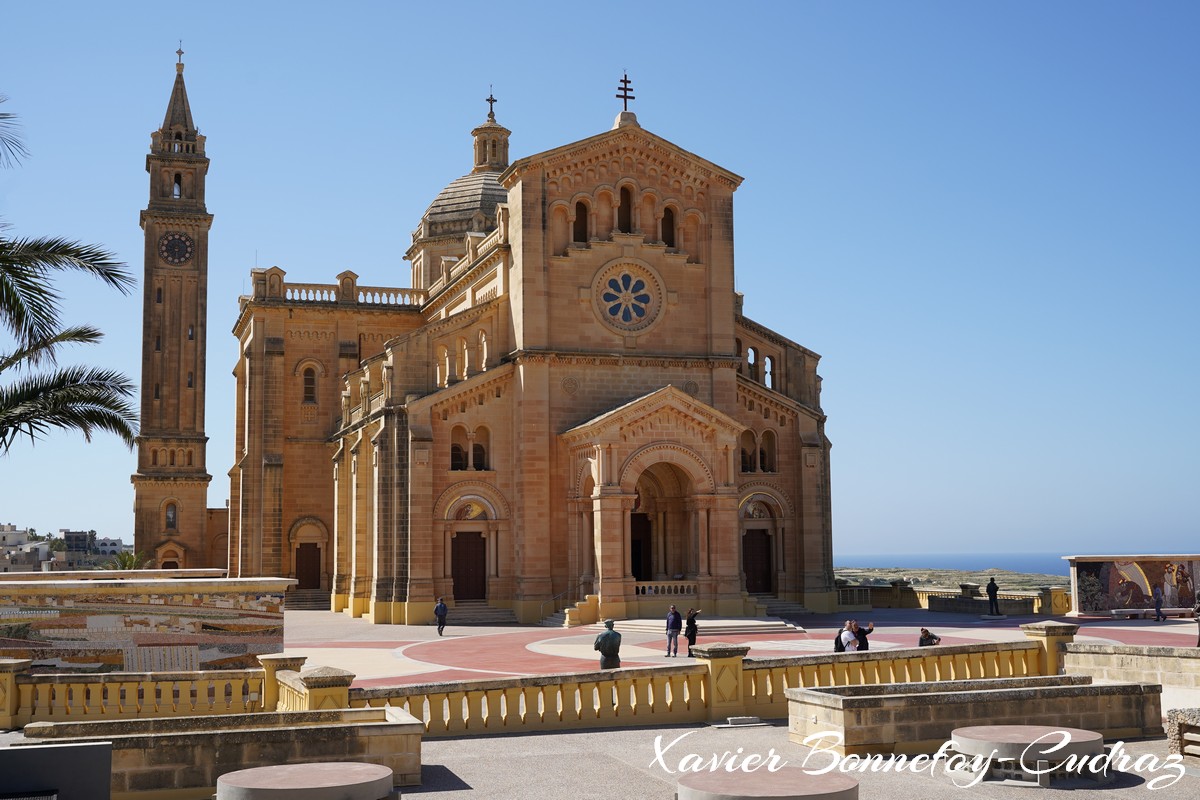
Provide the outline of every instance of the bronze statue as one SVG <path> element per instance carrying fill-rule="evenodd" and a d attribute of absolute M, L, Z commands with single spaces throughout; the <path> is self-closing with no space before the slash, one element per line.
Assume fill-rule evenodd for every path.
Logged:
<path fill-rule="evenodd" d="M 615 669 L 620 667 L 619 650 L 622 635 L 614 630 L 614 620 L 607 618 L 604 622 L 606 630 L 598 635 L 593 648 L 601 653 L 600 664 L 600 669 Z"/>

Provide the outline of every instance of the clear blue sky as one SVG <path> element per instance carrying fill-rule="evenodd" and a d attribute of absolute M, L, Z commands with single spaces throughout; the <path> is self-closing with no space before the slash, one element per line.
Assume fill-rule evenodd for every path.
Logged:
<path fill-rule="evenodd" d="M 327 282 L 346 268 L 371 285 L 410 285 L 404 252 L 422 212 L 440 188 L 470 168 L 470 129 L 485 118 L 489 84 L 516 158 L 608 130 L 618 109 L 616 82 L 627 68 L 644 127 L 745 177 L 735 197 L 737 281 L 747 315 L 820 353 L 832 456 L 835 551 L 839 554 L 911 551 L 1195 552 L 1200 543 L 1200 425 L 1197 421 L 1200 282 L 1200 4 L 1161 2 L 543 4 L 527 16 L 519 3 L 5 3 L 0 89 L 21 119 L 31 156 L 19 169 L 0 172 L 0 214 L 21 235 L 59 234 L 108 246 L 141 275 L 143 242 L 137 214 L 148 202 L 144 155 L 166 108 L 181 37 L 194 120 L 208 137 L 210 244 L 208 412 L 210 505 L 224 504 L 233 452 L 233 319 L 251 267 L 280 265 L 292 281 Z M 0 458 L 0 521 L 47 530 L 82 528 L 131 539 L 134 457 L 114 439 L 57 434 Z M 67 320 L 100 325 L 107 339 L 72 356 L 140 378 L 140 294 L 124 298 L 88 282 L 64 281 Z"/>

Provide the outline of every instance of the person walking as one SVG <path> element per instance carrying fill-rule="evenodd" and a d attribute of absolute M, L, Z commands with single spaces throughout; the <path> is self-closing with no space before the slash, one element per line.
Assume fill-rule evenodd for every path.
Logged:
<path fill-rule="evenodd" d="M 685 621 L 684 635 L 687 641 L 688 645 L 687 653 L 688 657 L 694 657 L 692 650 L 695 645 L 698 633 L 698 625 L 696 619 L 701 610 L 689 608 Z"/>
<path fill-rule="evenodd" d="M 874 627 L 873 622 L 868 622 L 868 627 L 865 629 L 858 625 L 857 620 L 852 620 L 853 629 L 857 640 L 857 651 L 865 651 L 869 650 L 868 635 L 874 631 Z"/>
<path fill-rule="evenodd" d="M 1153 589 L 1152 593 L 1154 605 L 1155 617 L 1156 622 L 1166 621 L 1166 618 L 1162 611 L 1164 599 L 1164 591 L 1162 586 L 1156 584 Z"/>
<path fill-rule="evenodd" d="M 677 610 L 675 605 L 670 605 L 666 620 L 667 650 L 666 657 L 677 657 L 678 639 L 683 626 L 682 616 Z"/>
<path fill-rule="evenodd" d="M 439 597 L 437 603 L 434 608 L 434 614 L 437 621 L 437 629 L 439 636 L 442 636 L 446 623 L 448 609 L 442 597 Z"/>
<path fill-rule="evenodd" d="M 986 587 L 986 592 L 989 602 L 989 615 L 994 616 L 1001 616 L 998 603 L 998 586 L 994 577 L 991 577 Z"/>

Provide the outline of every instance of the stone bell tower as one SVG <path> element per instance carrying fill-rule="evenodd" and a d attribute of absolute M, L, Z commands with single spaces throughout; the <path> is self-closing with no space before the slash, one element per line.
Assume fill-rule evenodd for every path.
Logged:
<path fill-rule="evenodd" d="M 207 491 L 211 478 L 206 469 L 206 437 L 204 429 L 208 236 L 213 218 L 205 207 L 205 179 L 210 160 L 205 155 L 205 138 L 194 125 L 183 77 L 182 49 L 163 126 L 153 133 L 145 167 L 149 175 L 149 204 L 139 217 L 144 232 L 143 339 L 141 382 L 140 434 L 137 440 L 137 472 L 130 478 L 135 488 L 135 550 L 152 558 L 159 568 L 190 568 L 225 565 L 211 564 L 207 537 Z"/>

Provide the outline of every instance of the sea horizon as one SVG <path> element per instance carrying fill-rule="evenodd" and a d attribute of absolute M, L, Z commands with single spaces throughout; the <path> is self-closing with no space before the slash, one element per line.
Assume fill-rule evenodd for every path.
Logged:
<path fill-rule="evenodd" d="M 854 568 L 951 569 L 969 571 L 980 571 L 990 569 L 998 569 L 1021 573 L 1069 576 L 1069 567 L 1063 553 L 1039 553 L 1017 552 L 995 553 L 955 553 L 938 552 L 934 553 L 852 554 L 834 554 L 834 568 Z"/>

